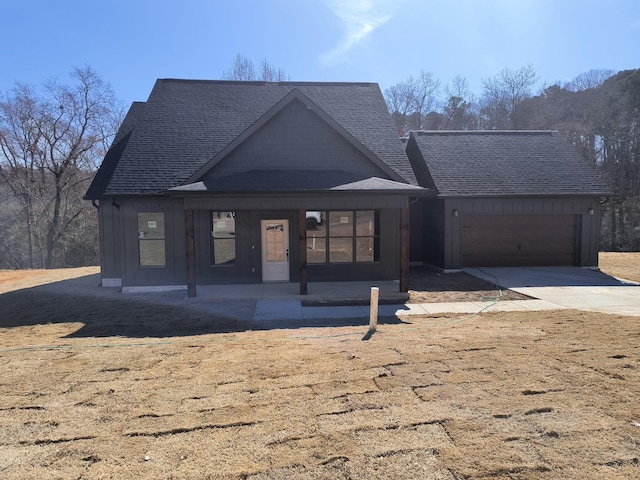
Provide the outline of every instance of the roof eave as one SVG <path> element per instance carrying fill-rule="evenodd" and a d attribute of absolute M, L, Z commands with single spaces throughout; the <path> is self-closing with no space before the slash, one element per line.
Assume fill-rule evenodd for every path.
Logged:
<path fill-rule="evenodd" d="M 325 195 L 329 194 L 336 195 L 342 194 L 357 195 L 369 194 L 382 195 L 406 195 L 414 197 L 419 196 L 435 196 L 436 193 L 427 189 L 372 189 L 370 190 L 356 189 L 351 190 L 347 189 L 331 189 L 329 190 L 272 190 L 250 191 L 228 191 L 220 192 L 201 190 L 171 190 L 166 193 L 171 197 L 214 196 L 236 196 L 240 195 L 247 196 L 288 196 L 311 195 Z"/>
<path fill-rule="evenodd" d="M 501 198 L 524 197 L 528 198 L 545 197 L 561 197 L 565 198 L 588 197 L 603 197 L 612 196 L 612 193 L 600 192 L 591 192 L 569 193 L 541 193 L 503 193 L 497 194 L 475 193 L 468 193 L 464 194 L 454 193 L 441 193 L 437 194 L 437 198 Z"/>

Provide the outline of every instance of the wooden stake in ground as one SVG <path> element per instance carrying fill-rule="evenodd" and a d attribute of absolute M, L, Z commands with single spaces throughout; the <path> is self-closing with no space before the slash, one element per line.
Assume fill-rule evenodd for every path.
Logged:
<path fill-rule="evenodd" d="M 379 287 L 371 287 L 370 310 L 370 325 L 369 332 L 375 332 L 377 327 L 378 319 L 378 311 Z"/>

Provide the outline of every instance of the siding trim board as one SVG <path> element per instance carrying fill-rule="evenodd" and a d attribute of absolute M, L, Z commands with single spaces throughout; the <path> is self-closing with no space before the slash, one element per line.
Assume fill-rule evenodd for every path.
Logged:
<path fill-rule="evenodd" d="M 241 194 L 218 196 L 184 196 L 184 209 L 233 211 L 238 210 L 289 210 L 293 208 L 309 210 L 356 210 L 398 208 L 409 207 L 410 196 L 398 194 L 376 195 L 375 193 L 355 194 L 333 192 L 333 194 L 286 194 L 282 193 L 261 195 Z"/>

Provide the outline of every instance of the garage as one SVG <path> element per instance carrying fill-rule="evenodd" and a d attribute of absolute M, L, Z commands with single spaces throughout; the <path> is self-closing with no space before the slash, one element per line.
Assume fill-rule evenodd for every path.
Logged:
<path fill-rule="evenodd" d="M 578 244 L 579 215 L 562 215 L 465 215 L 462 219 L 461 241 L 463 266 L 543 266 L 576 265 L 579 257 Z"/>
<path fill-rule="evenodd" d="M 601 211 L 609 192 L 606 183 L 592 166 L 558 132 L 542 131 L 413 131 L 407 141 L 406 151 L 420 185 L 437 193 L 417 200 L 413 206 L 413 218 L 417 218 L 418 240 L 412 247 L 412 261 L 426 263 L 447 271 L 454 271 L 467 266 L 568 266 L 597 267 L 598 263 Z"/>

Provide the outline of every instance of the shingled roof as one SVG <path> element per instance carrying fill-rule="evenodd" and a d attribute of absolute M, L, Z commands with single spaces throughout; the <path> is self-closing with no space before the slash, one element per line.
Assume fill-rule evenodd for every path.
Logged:
<path fill-rule="evenodd" d="M 610 194 L 606 184 L 596 172 L 558 132 L 545 131 L 413 131 L 407 143 L 407 152 L 422 187 L 436 188 L 439 196 L 562 196 L 571 195 L 604 196 Z"/>
<path fill-rule="evenodd" d="M 353 144 L 391 172 L 392 181 L 417 185 L 417 181 L 397 135 L 378 85 L 373 83 L 248 82 L 158 79 L 146 103 L 133 104 L 85 197 L 90 199 L 108 196 L 162 194 L 172 189 L 195 181 L 194 176 L 228 148 L 263 118 L 288 95 L 295 91 L 298 98 L 303 98 L 335 123 Z"/>

